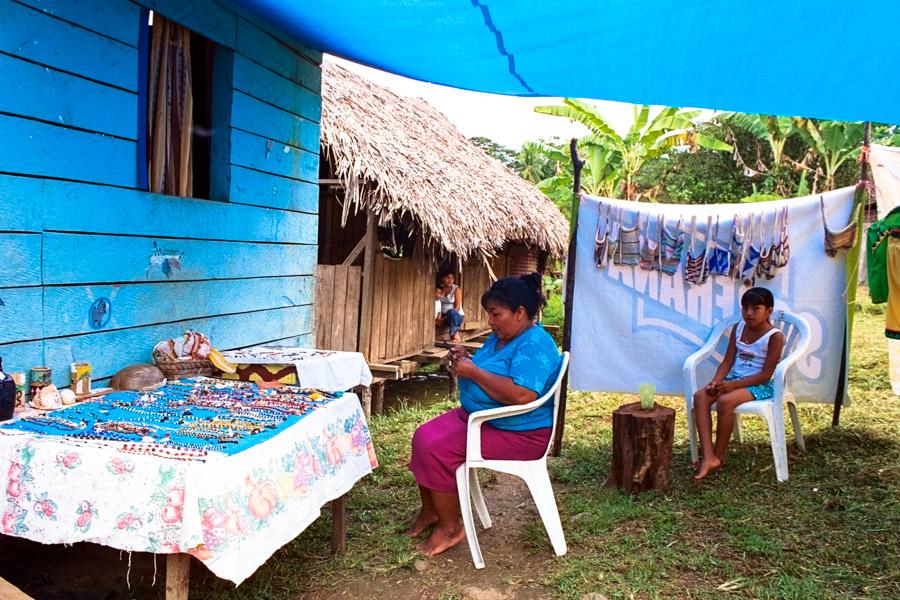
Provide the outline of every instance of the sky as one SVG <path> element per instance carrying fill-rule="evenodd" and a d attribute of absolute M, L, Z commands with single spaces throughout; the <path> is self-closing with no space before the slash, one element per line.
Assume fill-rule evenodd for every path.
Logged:
<path fill-rule="evenodd" d="M 326 56 L 326 60 L 333 61 L 402 96 L 420 97 L 445 114 L 463 135 L 470 138 L 477 136 L 485 137 L 517 151 L 523 142 L 558 137 L 563 140 L 588 134 L 587 127 L 564 118 L 535 113 L 533 107 L 543 105 L 561 104 L 561 98 L 525 98 L 468 91 L 418 81 L 374 69 L 331 56 Z M 632 104 L 591 100 L 593 104 L 599 106 L 601 113 L 619 133 L 627 129 L 633 119 Z"/>

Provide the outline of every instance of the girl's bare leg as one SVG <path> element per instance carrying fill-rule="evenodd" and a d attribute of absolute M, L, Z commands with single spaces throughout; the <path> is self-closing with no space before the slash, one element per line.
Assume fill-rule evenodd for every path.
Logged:
<path fill-rule="evenodd" d="M 717 425 L 715 451 L 715 455 L 721 464 L 724 460 L 728 445 L 734 425 L 735 418 L 734 411 L 740 405 L 754 399 L 751 393 L 745 388 L 740 388 L 722 396 L 717 403 Z"/>
<path fill-rule="evenodd" d="M 420 511 L 412 525 L 408 528 L 407 533 L 410 537 L 416 537 L 429 527 L 438 521 L 438 515 L 436 511 L 432 497 L 432 490 L 419 485 L 421 501 L 421 506 Z"/>
<path fill-rule="evenodd" d="M 454 492 L 441 492 L 434 490 L 430 490 L 432 500 L 438 519 L 430 537 L 420 548 L 427 556 L 434 556 L 443 552 L 462 542 L 466 536 L 465 529 L 462 522 L 458 495 Z"/>
<path fill-rule="evenodd" d="M 704 388 L 694 394 L 694 413 L 698 435 L 701 445 L 702 457 L 695 480 L 701 479 L 721 465 L 721 461 L 716 456 L 712 440 L 711 406 L 717 399 L 708 394 Z"/>

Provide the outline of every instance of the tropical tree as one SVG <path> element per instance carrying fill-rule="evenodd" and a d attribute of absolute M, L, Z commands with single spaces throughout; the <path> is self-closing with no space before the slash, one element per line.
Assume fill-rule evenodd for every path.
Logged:
<path fill-rule="evenodd" d="M 811 151 L 817 156 L 816 167 L 813 171 L 814 177 L 811 192 L 815 193 L 818 189 L 827 190 L 835 189 L 835 178 L 840 168 L 846 161 L 855 159 L 859 156 L 864 133 L 864 124 L 856 122 L 824 121 L 818 121 L 811 119 L 797 119 L 797 128 L 800 135 L 809 146 Z M 819 181 L 824 176 L 824 181 L 822 187 L 818 187 Z"/>
<path fill-rule="evenodd" d="M 762 154 L 757 152 L 755 158 L 749 159 L 739 146 L 734 154 L 735 160 L 749 174 L 770 174 L 774 182 L 774 191 L 782 197 L 790 197 L 796 190 L 791 176 L 796 169 L 804 173 L 808 168 L 807 162 L 813 157 L 806 155 L 799 161 L 792 160 L 786 151 L 786 147 L 790 138 L 798 133 L 798 127 L 793 118 L 769 115 L 728 112 L 716 116 L 717 121 L 727 127 L 738 128 L 748 132 L 767 145 L 768 153 L 772 161 L 768 165 Z M 733 142 L 737 139 L 734 131 L 730 131 L 726 139 Z"/>
<path fill-rule="evenodd" d="M 512 170 L 518 172 L 521 166 L 518 162 L 516 151 L 494 141 L 489 138 L 480 136 L 469 138 L 469 141 L 480 148 L 486 153 L 502 163 Z"/>
<path fill-rule="evenodd" d="M 634 200 L 638 199 L 637 177 L 646 162 L 678 147 L 696 148 L 701 147 L 730 152 L 733 148 L 723 141 L 695 131 L 693 120 L 701 113 L 673 107 L 665 107 L 654 117 L 650 119 L 650 106 L 634 106 L 634 120 L 625 136 L 619 135 L 608 123 L 595 106 L 580 100 L 567 98 L 562 105 L 540 106 L 534 110 L 539 113 L 564 117 L 587 126 L 592 133 L 578 141 L 579 149 L 584 153 L 585 171 L 582 176 L 583 186 L 588 192 Z"/>
<path fill-rule="evenodd" d="M 762 187 L 765 177 L 761 175 L 749 175 L 736 162 L 731 154 L 699 147 L 696 152 L 670 152 L 656 159 L 646 161 L 636 182 L 641 190 L 654 190 L 654 198 L 660 202 L 698 204 L 738 202 L 741 198 L 754 194 L 754 185 Z M 718 139 L 726 137 L 725 127 L 713 122 L 706 122 L 696 125 L 698 131 Z M 745 146 L 747 141 L 756 142 L 751 134 L 738 129 L 739 139 L 732 143 L 736 146 Z"/>
<path fill-rule="evenodd" d="M 516 158 L 519 169 L 518 175 L 528 181 L 536 184 L 555 175 L 560 169 L 560 157 L 556 156 L 557 148 L 544 140 L 535 142 L 524 142 Z"/>
<path fill-rule="evenodd" d="M 552 199 L 564 216 L 568 219 L 570 215 L 573 183 L 569 157 L 565 146 L 561 143 L 542 141 L 524 143 L 520 151 L 518 159 L 523 169 L 518 173 L 525 179 L 532 182 L 547 196 Z"/>

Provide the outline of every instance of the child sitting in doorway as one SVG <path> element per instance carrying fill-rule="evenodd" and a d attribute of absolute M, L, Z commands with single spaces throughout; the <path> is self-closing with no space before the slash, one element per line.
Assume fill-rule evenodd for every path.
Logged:
<path fill-rule="evenodd" d="M 723 465 L 728 443 L 734 424 L 734 410 L 740 405 L 751 400 L 767 400 L 773 397 L 773 385 L 772 378 L 785 344 L 784 335 L 769 321 L 774 307 L 774 298 L 769 289 L 754 287 L 745 292 L 741 299 L 742 321 L 732 330 L 726 353 L 713 378 L 706 386 L 694 394 L 693 403 L 698 435 L 701 443 L 702 459 L 697 468 L 694 480 L 699 480 Z M 712 441 L 711 406 L 716 403 L 717 419 L 715 448 Z"/>
<path fill-rule="evenodd" d="M 451 267 L 445 266 L 439 271 L 434 295 L 435 301 L 440 303 L 440 311 L 435 320 L 436 327 L 447 326 L 449 330 L 450 341 L 455 342 L 462 341 L 459 331 L 463 322 L 465 313 L 462 307 L 462 300 L 463 294 L 461 288 L 455 284 L 455 276 Z"/>

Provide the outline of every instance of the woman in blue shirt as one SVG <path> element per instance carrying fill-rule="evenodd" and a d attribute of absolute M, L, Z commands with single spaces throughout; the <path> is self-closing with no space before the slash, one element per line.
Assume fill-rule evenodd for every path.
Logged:
<path fill-rule="evenodd" d="M 436 555 L 458 544 L 465 538 L 455 480 L 455 471 L 465 460 L 467 420 L 469 413 L 501 406 L 527 404 L 547 392 L 552 386 L 559 367 L 560 354 L 553 339 L 535 320 L 539 307 L 545 303 L 541 290 L 541 277 L 537 272 L 525 276 L 500 279 L 483 294 L 480 302 L 487 312 L 492 334 L 471 359 L 462 346 L 456 346 L 450 351 L 451 367 L 459 379 L 460 406 L 421 425 L 413 436 L 410 468 L 419 485 L 422 507 L 408 534 L 415 537 L 434 524 L 431 536 L 420 547 L 426 555 Z M 494 420 L 482 425 L 482 455 L 490 459 L 537 459 L 546 452 L 552 431 L 553 403 L 548 401 L 541 407 L 525 414 Z"/>

